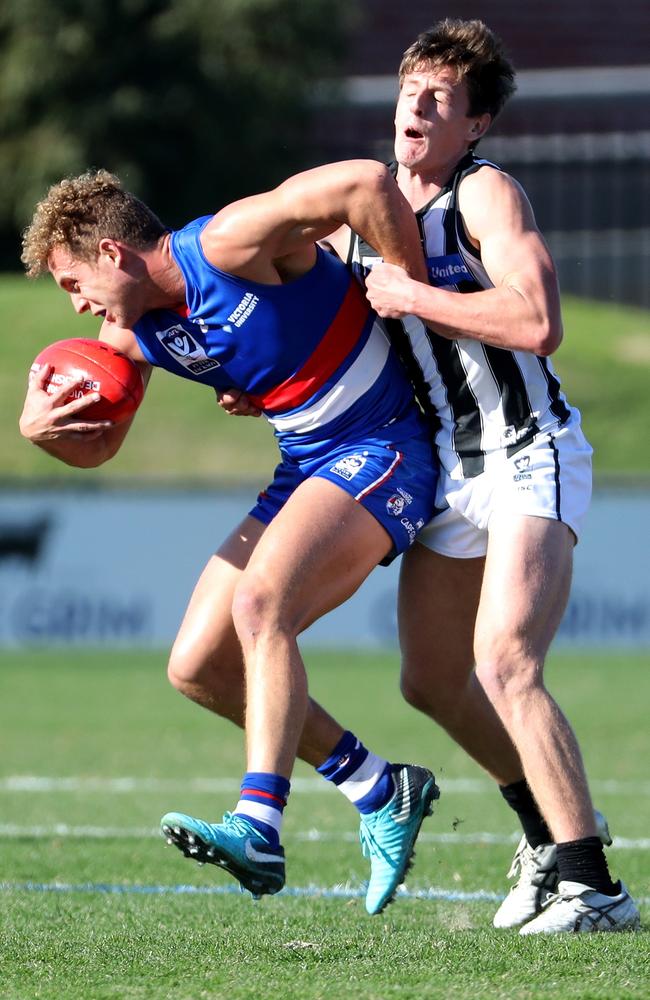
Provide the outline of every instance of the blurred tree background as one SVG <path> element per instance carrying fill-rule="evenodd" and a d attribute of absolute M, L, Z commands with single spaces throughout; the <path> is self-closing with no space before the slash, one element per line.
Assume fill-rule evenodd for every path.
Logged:
<path fill-rule="evenodd" d="M 269 188 L 296 170 L 311 165 L 309 144 L 305 143 L 310 101 L 317 82 L 332 75 L 344 48 L 351 6 L 341 0 L 90 0 L 2 0 L 0 16 L 0 269 L 20 269 L 19 234 L 50 183 L 93 166 L 113 170 L 172 227 L 202 213 L 212 212 L 234 198 Z"/>
<path fill-rule="evenodd" d="M 632 0 L 623 8 L 580 0 L 569 6 L 553 0 L 541 35 L 537 10 L 514 0 L 484 0 L 478 12 L 472 0 L 448 0 L 443 10 L 423 0 L 400 5 L 388 0 L 83 0 L 0 0 L 0 304 L 6 335 L 0 342 L 0 473 L 27 480 L 36 476 L 64 481 L 169 477 L 184 481 L 258 481 L 270 474 L 277 453 L 265 422 L 220 419 L 212 393 L 159 372 L 121 455 L 98 471 L 73 470 L 23 442 L 17 430 L 27 370 L 39 349 L 52 340 L 97 333 L 91 318 L 80 324 L 50 279 L 27 283 L 20 264 L 20 233 L 49 184 L 93 166 L 113 170 L 173 228 L 244 195 L 269 188 L 295 171 L 317 163 L 359 156 L 391 157 L 396 76 L 401 54 L 418 32 L 440 16 L 483 17 L 504 39 L 518 69 L 518 91 L 480 148 L 523 183 L 558 266 L 563 293 L 566 337 L 556 361 L 568 398 L 583 411 L 585 429 L 595 448 L 595 470 L 615 478 L 650 476 L 650 452 L 644 446 L 650 411 L 647 384 L 650 361 L 650 90 L 647 0 Z"/>

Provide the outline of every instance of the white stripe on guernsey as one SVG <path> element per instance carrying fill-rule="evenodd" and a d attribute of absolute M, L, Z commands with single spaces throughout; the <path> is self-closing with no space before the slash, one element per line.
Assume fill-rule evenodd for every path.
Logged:
<path fill-rule="evenodd" d="M 240 799 L 234 811 L 235 813 L 244 814 L 260 821 L 270 826 L 279 831 L 281 826 L 283 816 L 282 811 L 271 806 L 267 805 L 255 800 L 245 799 Z"/>
<path fill-rule="evenodd" d="M 279 432 L 307 433 L 336 419 L 346 412 L 377 381 L 385 366 L 389 352 L 389 342 L 379 323 L 375 322 L 366 343 L 357 358 L 331 389 L 313 405 L 287 416 L 270 417 L 269 421 Z"/>
<path fill-rule="evenodd" d="M 357 802 L 370 792 L 378 782 L 386 767 L 387 761 L 368 751 L 367 756 L 358 769 L 344 781 L 336 786 L 338 790 L 344 794 L 346 798 L 353 803 Z"/>
<path fill-rule="evenodd" d="M 359 501 L 365 496 L 377 488 L 385 481 L 391 477 L 396 466 L 400 464 L 403 458 L 403 453 L 398 451 L 395 458 L 388 469 L 379 477 L 374 482 L 370 484 L 363 490 L 355 496 L 354 500 Z"/>

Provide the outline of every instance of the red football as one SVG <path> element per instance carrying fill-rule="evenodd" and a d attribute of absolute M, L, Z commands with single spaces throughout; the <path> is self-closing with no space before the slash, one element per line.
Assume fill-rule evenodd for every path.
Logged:
<path fill-rule="evenodd" d="M 35 359 L 31 367 L 31 373 L 37 373 L 45 363 L 54 367 L 45 386 L 47 392 L 52 392 L 67 382 L 83 377 L 84 382 L 71 393 L 70 398 L 79 397 L 90 392 L 98 392 L 101 398 L 82 411 L 80 419 L 111 420 L 115 423 L 120 423 L 133 415 L 142 401 L 144 390 L 144 383 L 138 366 L 124 354 L 108 344 L 94 339 L 73 338 L 55 342 L 41 351 Z"/>

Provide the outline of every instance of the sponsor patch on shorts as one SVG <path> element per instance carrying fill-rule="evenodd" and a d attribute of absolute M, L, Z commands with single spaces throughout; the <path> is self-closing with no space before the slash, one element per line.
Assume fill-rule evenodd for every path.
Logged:
<path fill-rule="evenodd" d="M 367 459 L 367 452 L 365 453 L 355 453 L 344 457 L 340 459 L 331 467 L 329 471 L 347 481 L 351 480 L 362 470 L 366 463 Z"/>

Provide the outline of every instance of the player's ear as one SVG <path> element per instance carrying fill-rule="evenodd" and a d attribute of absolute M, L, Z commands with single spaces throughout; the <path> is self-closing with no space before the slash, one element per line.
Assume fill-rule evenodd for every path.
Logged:
<path fill-rule="evenodd" d="M 98 246 L 99 256 L 107 259 L 107 262 L 111 262 L 115 268 L 119 268 L 122 258 L 122 252 L 118 244 L 113 240 L 109 238 L 102 238 L 99 242 Z"/>
<path fill-rule="evenodd" d="M 490 113 L 485 113 L 477 118 L 472 119 L 469 126 L 467 138 L 469 142 L 474 143 L 478 141 L 485 134 L 489 127 L 492 119 Z"/>

